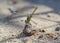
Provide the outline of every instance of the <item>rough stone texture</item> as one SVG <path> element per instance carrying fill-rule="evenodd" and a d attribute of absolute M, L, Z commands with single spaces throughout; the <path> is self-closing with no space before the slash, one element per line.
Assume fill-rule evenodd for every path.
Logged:
<path fill-rule="evenodd" d="M 55 31 L 56 27 L 60 27 L 59 23 L 60 25 L 60 14 L 59 16 L 60 12 L 60 1 L 58 0 L 48 0 L 50 1 L 46 0 L 32 0 L 34 1 L 30 0 L 31 1 L 27 0 L 18 0 L 18 3 L 14 5 L 12 4 L 10 0 L 0 0 L 0 43 L 60 43 L 60 31 L 57 32 Z M 44 28 L 45 32 L 41 32 L 37 35 L 34 35 L 27 37 L 22 33 L 23 29 L 24 29 L 26 16 L 30 14 L 33 10 L 33 6 L 36 6 L 34 5 L 38 6 L 38 9 L 33 17 L 31 21 L 32 27 L 33 29 L 31 30 L 36 30 L 34 29 L 38 30 L 41 29 L 43 30 Z M 10 21 L 7 21 L 5 18 L 8 16 L 12 15 L 12 13 L 9 13 L 11 12 L 7 9 L 10 8 L 13 6 L 16 6 L 18 8 L 19 12 L 15 15 L 14 15 Z M 57 36 L 55 36 L 59 39 L 57 40 L 52 39 L 54 38 L 49 37 L 45 34 L 50 33 L 57 34 Z M 39 39 L 37 38 L 41 35 L 43 35 L 43 38 Z M 50 15 L 52 17 L 47 17 L 47 15 Z"/>

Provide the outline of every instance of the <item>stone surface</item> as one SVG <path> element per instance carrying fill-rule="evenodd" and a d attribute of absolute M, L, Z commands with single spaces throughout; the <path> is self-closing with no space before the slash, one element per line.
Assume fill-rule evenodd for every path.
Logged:
<path fill-rule="evenodd" d="M 55 37 L 56 30 L 55 32 L 56 27 L 60 27 L 59 23 L 60 21 L 60 14 L 59 16 L 60 12 L 60 1 L 58 0 L 44 0 L 46 1 L 42 0 L 32 0 L 34 1 L 30 0 L 31 1 L 27 0 L 19 0 L 19 2 L 15 4 L 7 4 L 11 1 L 9 0 L 0 0 L 0 43 L 60 43 L 60 34 L 59 30 L 57 33 L 59 33 L 59 35 L 56 35 L 58 38 L 58 40 L 54 40 L 53 38 L 48 38 L 50 37 L 46 36 L 47 33 L 51 33 L 48 35 L 51 36 Z M 33 17 L 30 22 L 31 22 L 32 26 L 32 30 L 37 30 L 41 29 L 46 31 L 44 32 L 40 32 L 38 35 L 33 35 L 29 37 L 24 37 L 26 36 L 22 35 L 22 32 L 24 28 L 25 24 L 25 20 L 27 16 L 28 15 L 32 13 L 30 12 L 32 12 L 34 8 L 31 6 L 35 6 L 34 5 L 38 6 L 38 10 L 36 11 L 34 16 Z M 7 9 L 12 7 L 15 6 L 16 6 L 18 9 L 19 7 L 19 11 L 16 15 L 15 14 L 9 22 L 8 21 L 4 22 L 6 20 L 4 18 L 11 15 L 12 13 Z M 37 38 L 42 34 L 43 34 L 43 38 L 39 39 Z M 31 32 L 35 34 L 36 33 L 37 34 L 38 32 Z M 52 17 L 47 17 L 47 14 L 50 16 Z M 24 9 L 22 10 L 20 10 L 20 9 Z M 20 36 L 19 37 L 19 38 L 16 37 Z M 21 21 L 22 20 L 24 21 Z"/>

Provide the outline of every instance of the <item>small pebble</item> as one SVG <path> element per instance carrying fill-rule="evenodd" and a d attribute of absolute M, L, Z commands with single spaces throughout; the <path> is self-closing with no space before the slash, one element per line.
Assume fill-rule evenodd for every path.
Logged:
<path fill-rule="evenodd" d="M 39 39 L 43 37 L 44 36 L 42 35 L 37 38 Z"/>
<path fill-rule="evenodd" d="M 51 17 L 51 15 L 47 15 L 47 17 Z"/>
<path fill-rule="evenodd" d="M 41 30 L 41 32 L 45 32 L 45 30 Z"/>
<path fill-rule="evenodd" d="M 55 31 L 59 31 L 60 29 L 60 27 L 56 27 Z"/>
<path fill-rule="evenodd" d="M 13 34 L 12 36 L 14 36 Z"/>
<path fill-rule="evenodd" d="M 39 29 L 39 32 L 45 32 L 45 30 L 43 30 Z"/>
<path fill-rule="evenodd" d="M 55 40 L 59 38 L 57 38 L 57 37 L 53 39 Z"/>

